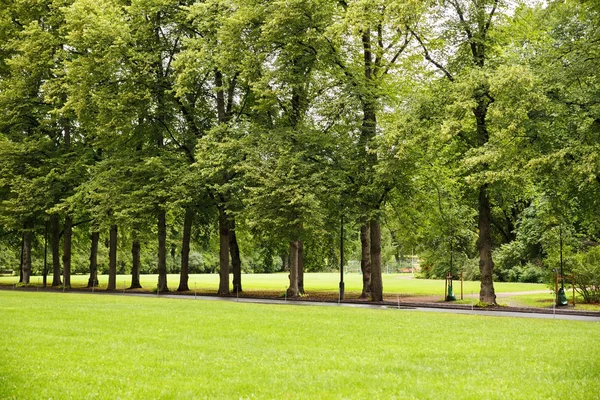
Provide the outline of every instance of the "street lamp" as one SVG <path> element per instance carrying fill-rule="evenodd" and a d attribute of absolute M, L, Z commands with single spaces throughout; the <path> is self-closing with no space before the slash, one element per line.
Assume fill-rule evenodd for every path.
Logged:
<path fill-rule="evenodd" d="M 345 287 L 344 282 L 344 229 L 344 218 L 342 214 L 341 219 L 340 242 L 340 276 L 339 291 L 339 295 L 340 301 L 344 299 L 344 291 Z"/>
<path fill-rule="evenodd" d="M 557 293 L 557 306 L 567 306 L 568 302 L 564 290 L 564 280 L 563 257 L 563 243 L 562 226 L 562 222 L 559 231 L 559 237 L 560 259 L 560 270 L 561 286 Z"/>

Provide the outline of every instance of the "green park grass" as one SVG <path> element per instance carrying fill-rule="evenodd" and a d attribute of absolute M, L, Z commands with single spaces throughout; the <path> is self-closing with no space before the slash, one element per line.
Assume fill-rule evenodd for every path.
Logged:
<path fill-rule="evenodd" d="M 412 279 L 411 274 L 383 274 L 383 281 L 384 292 L 389 295 L 414 296 L 434 296 L 439 295 L 441 300 L 444 295 L 444 280 Z M 288 273 L 276 273 L 272 274 L 242 274 L 243 290 L 248 291 L 284 292 L 288 285 Z M 305 290 L 310 293 L 337 292 L 340 278 L 338 273 L 306 273 L 304 280 Z M 191 274 L 189 281 L 189 287 L 191 291 L 197 290 L 206 293 L 216 293 L 218 286 L 219 274 Z M 499 282 L 494 284 L 496 292 L 519 292 L 545 290 L 546 286 L 542 284 L 518 283 L 507 283 Z M 351 295 L 359 296 L 362 288 L 362 275 L 355 273 L 349 273 L 344 275 L 345 291 Z M 157 275 L 141 275 L 140 280 L 144 289 L 150 291 L 155 288 L 158 280 Z M 464 294 L 479 293 L 480 285 L 479 281 L 464 281 Z M 88 275 L 73 275 L 71 279 L 72 287 L 77 288 L 87 286 Z M 131 280 L 130 275 L 118 275 L 117 280 L 117 288 L 121 290 L 130 286 Z M 167 279 L 170 290 L 176 290 L 179 282 L 179 276 L 175 274 L 169 274 Z M 0 277 L 0 284 L 8 285 L 18 283 L 18 277 Z M 102 274 L 99 278 L 99 289 L 105 289 L 109 278 Z M 41 277 L 35 276 L 31 278 L 32 285 L 41 286 Z M 460 292 L 460 281 L 455 281 L 455 294 Z"/>
<path fill-rule="evenodd" d="M 0 398 L 109 399 L 179 399 L 199 398 L 222 399 L 256 398 L 265 399 L 397 398 L 402 399 L 528 399 L 539 398 L 592 399 L 600 393 L 600 323 L 589 322 L 443 314 L 391 309 L 360 309 L 343 307 L 268 305 L 184 299 L 50 292 L 26 292 L 0 290 L 0 327 L 2 331 L 0 371 Z"/>

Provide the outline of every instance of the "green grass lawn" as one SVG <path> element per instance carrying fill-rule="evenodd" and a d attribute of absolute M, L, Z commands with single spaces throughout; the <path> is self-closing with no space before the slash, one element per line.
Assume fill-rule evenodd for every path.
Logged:
<path fill-rule="evenodd" d="M 383 281 L 384 292 L 391 295 L 431 296 L 439 295 L 441 300 L 444 295 L 444 280 L 411 279 L 411 274 L 383 274 Z M 288 273 L 276 273 L 274 274 L 243 274 L 242 279 L 243 289 L 247 291 L 274 291 L 283 293 L 288 285 Z M 304 280 L 305 289 L 308 293 L 337 292 L 340 278 L 338 273 L 306 273 Z M 196 274 L 190 275 L 189 286 L 192 291 L 196 288 L 200 292 L 208 292 L 217 293 L 219 274 Z M 496 292 L 515 292 L 545 290 L 546 286 L 542 284 L 518 283 L 499 283 L 494 284 Z M 362 275 L 354 273 L 344 275 L 346 293 L 358 295 L 362 289 Z M 151 290 L 156 287 L 158 279 L 157 275 L 141 275 L 141 283 L 145 290 Z M 479 292 L 480 285 L 479 281 L 465 281 L 464 286 L 465 295 Z M 87 285 L 88 276 L 80 275 L 75 275 L 71 277 L 73 287 L 83 287 Z M 130 286 L 131 279 L 130 275 L 118 275 L 117 280 L 118 290 Z M 179 275 L 171 274 L 167 276 L 170 290 L 176 290 L 179 282 Z M 13 284 L 18 282 L 18 277 L 0 277 L 0 284 Z M 107 275 L 101 275 L 99 279 L 101 289 L 106 288 L 108 280 Z M 41 277 L 31 277 L 31 284 L 41 285 Z M 455 280 L 455 292 L 458 296 L 460 292 L 460 282 Z"/>
<path fill-rule="evenodd" d="M 200 398 L 221 399 L 255 398 L 266 399 L 320 398 L 517 399 L 549 398 L 580 399 L 597 398 L 600 388 L 600 323 L 444 314 L 390 309 L 356 309 L 341 307 L 308 307 L 284 305 L 264 305 L 183 299 L 135 298 L 129 296 L 22 292 L 2 290 L 0 294 L 0 328 L 2 332 L 0 368 L 0 398 L 37 399 L 105 398 L 109 399 Z"/>

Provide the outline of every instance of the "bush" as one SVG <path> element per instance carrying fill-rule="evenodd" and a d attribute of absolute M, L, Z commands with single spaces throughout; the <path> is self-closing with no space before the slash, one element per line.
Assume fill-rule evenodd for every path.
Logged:
<path fill-rule="evenodd" d="M 575 282 L 576 290 L 583 298 L 585 303 L 596 303 L 600 302 L 600 247 L 595 247 L 585 253 L 579 253 L 575 256 L 575 260 L 573 268 L 573 272 L 575 275 Z"/>

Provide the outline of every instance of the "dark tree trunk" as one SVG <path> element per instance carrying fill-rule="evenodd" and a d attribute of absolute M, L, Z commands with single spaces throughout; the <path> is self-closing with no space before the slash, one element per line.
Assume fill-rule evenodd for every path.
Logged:
<path fill-rule="evenodd" d="M 24 253 L 24 249 L 25 235 L 23 231 L 22 235 L 21 248 L 20 256 L 19 275 L 19 283 L 23 283 L 23 277 Z"/>
<path fill-rule="evenodd" d="M 91 239 L 90 262 L 90 276 L 88 280 L 88 284 L 87 287 L 98 287 L 97 268 L 97 258 L 99 238 L 99 232 L 95 231 L 91 233 Z"/>
<path fill-rule="evenodd" d="M 379 222 L 374 219 L 370 221 L 370 242 L 371 264 L 371 301 L 383 301 L 383 287 L 382 282 L 381 259 L 381 235 Z"/>
<path fill-rule="evenodd" d="M 487 185 L 480 187 L 479 196 L 479 236 L 477 242 L 480 258 L 479 266 L 481 275 L 480 301 L 485 302 L 491 305 L 496 304 L 496 297 L 493 282 L 493 270 L 494 264 L 492 258 L 491 216 L 491 209 L 487 192 Z"/>
<path fill-rule="evenodd" d="M 305 294 L 304 287 L 304 280 L 303 282 L 304 274 L 304 252 L 303 241 L 301 240 L 299 241 L 298 242 L 298 285 L 299 293 L 301 294 Z"/>
<path fill-rule="evenodd" d="M 225 296 L 230 294 L 229 287 L 229 222 L 224 207 L 219 207 L 219 227 L 220 243 L 219 274 L 220 276 L 218 294 Z"/>
<path fill-rule="evenodd" d="M 188 283 L 189 277 L 189 258 L 190 248 L 191 232 L 194 214 L 193 209 L 190 207 L 186 209 L 184 219 L 184 224 L 182 242 L 181 264 L 180 279 L 179 285 L 177 291 L 189 291 L 189 287 Z"/>
<path fill-rule="evenodd" d="M 229 240 L 230 252 L 232 265 L 233 279 L 233 292 L 237 294 L 238 293 L 242 292 L 241 271 L 241 262 L 240 253 L 237 241 L 237 238 L 235 230 L 235 220 L 232 218 L 230 221 Z"/>
<path fill-rule="evenodd" d="M 53 273 L 53 277 L 52 286 L 56 287 L 62 285 L 61 278 L 60 251 L 60 224 L 58 215 L 53 214 L 51 217 L 51 249 L 52 253 Z"/>
<path fill-rule="evenodd" d="M 107 290 L 116 290 L 116 282 L 117 260 L 117 247 L 118 233 L 118 229 L 117 225 L 111 225 L 109 235 L 109 264 L 108 283 Z"/>
<path fill-rule="evenodd" d="M 370 232 L 369 225 L 370 224 L 366 223 L 361 226 L 360 232 L 361 248 L 361 270 L 362 274 L 363 284 L 362 292 L 360 298 L 365 299 L 370 298 L 371 290 L 371 257 L 370 236 Z"/>
<path fill-rule="evenodd" d="M 281 258 L 282 263 L 281 272 L 284 272 L 289 270 L 289 256 L 286 254 L 280 256 Z"/>
<path fill-rule="evenodd" d="M 135 226 L 132 233 L 132 250 L 131 248 L 132 258 L 131 283 L 130 289 L 137 289 L 142 287 L 140 282 L 141 256 L 141 246 L 139 238 L 139 233 Z"/>
<path fill-rule="evenodd" d="M 29 284 L 31 275 L 31 251 L 32 239 L 31 224 L 24 224 L 23 240 L 22 253 L 22 263 L 21 270 L 22 278 L 21 282 L 24 284 Z"/>
<path fill-rule="evenodd" d="M 290 253 L 291 257 L 289 278 L 290 284 L 287 290 L 287 297 L 293 298 L 299 296 L 298 279 L 298 255 L 299 241 L 293 241 L 290 245 Z"/>
<path fill-rule="evenodd" d="M 158 281 L 157 290 L 160 292 L 167 292 L 169 291 L 167 283 L 166 252 L 166 239 L 167 235 L 166 230 L 166 211 L 162 210 L 159 210 L 158 217 Z"/>
<path fill-rule="evenodd" d="M 63 283 L 64 287 L 69 288 L 71 287 L 70 283 L 71 271 L 71 259 L 72 225 L 72 217 L 68 215 L 65 218 L 64 234 L 63 239 Z"/>

